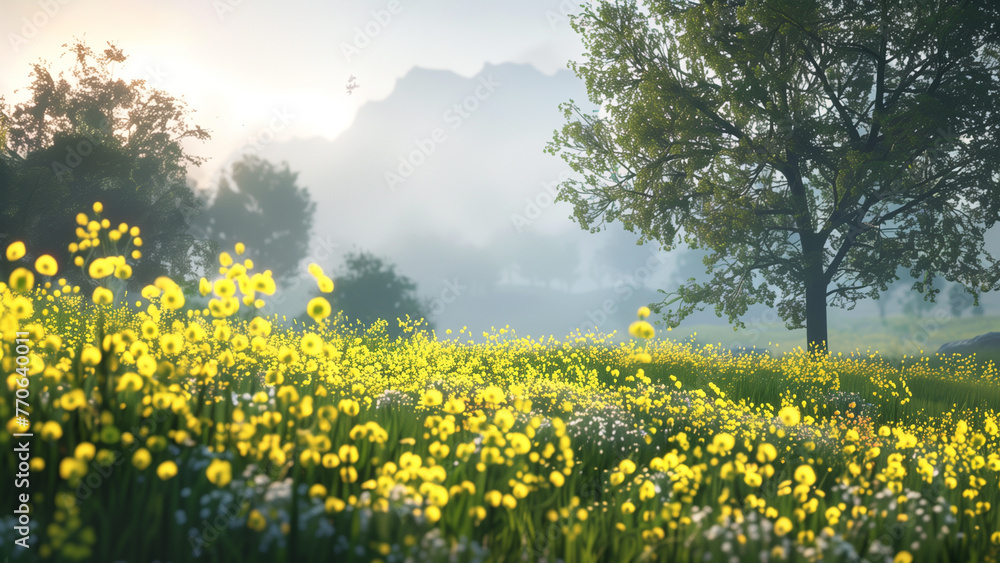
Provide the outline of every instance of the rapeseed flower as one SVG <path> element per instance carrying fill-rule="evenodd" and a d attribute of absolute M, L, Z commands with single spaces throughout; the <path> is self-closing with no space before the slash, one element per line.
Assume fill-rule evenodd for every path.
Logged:
<path fill-rule="evenodd" d="M 157 476 L 162 480 L 165 481 L 170 479 L 177 475 L 178 471 L 178 467 L 174 461 L 167 460 L 163 462 L 157 467 L 156 472 Z"/>
<path fill-rule="evenodd" d="M 36 259 L 35 264 L 36 271 L 41 274 L 47 276 L 55 276 L 58 271 L 58 264 L 52 256 L 45 254 Z"/>
<path fill-rule="evenodd" d="M 324 297 L 314 297 L 307 305 L 307 314 L 316 321 L 319 321 L 326 318 L 330 315 L 331 309 L 329 302 Z"/>

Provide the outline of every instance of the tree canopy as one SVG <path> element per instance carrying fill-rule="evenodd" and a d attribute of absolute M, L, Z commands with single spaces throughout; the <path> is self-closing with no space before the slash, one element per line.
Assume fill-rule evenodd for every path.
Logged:
<path fill-rule="evenodd" d="M 602 107 L 598 115 L 583 111 L 572 101 L 562 106 L 567 122 L 546 149 L 563 157 L 583 178 L 562 183 L 559 199 L 572 203 L 580 226 L 598 231 L 603 221 L 621 220 L 626 228 L 671 249 L 681 241 L 710 252 L 705 260 L 709 281 L 689 280 L 656 306 L 670 326 L 709 303 L 735 323 L 754 302 L 775 307 L 790 329 L 806 326 L 808 344 L 826 350 L 828 305 L 852 307 L 859 298 L 878 298 L 902 266 L 915 278 L 914 289 L 934 297 L 936 277 L 960 283 L 974 294 L 998 288 L 1000 265 L 984 248 L 984 233 L 1000 215 L 998 79 L 1000 8 L 996 3 L 929 0 L 925 2 L 786 0 L 709 1 L 672 0 L 643 3 L 606 1 L 585 8 L 572 24 L 586 45 L 586 61 L 569 65 L 587 84 L 590 100 Z"/>
<path fill-rule="evenodd" d="M 395 266 L 369 252 L 355 251 L 345 255 L 345 263 L 342 273 L 335 278 L 335 291 L 331 294 L 333 307 L 342 311 L 347 321 L 360 321 L 363 326 L 371 326 L 377 319 L 388 321 L 387 332 L 391 338 L 403 334 L 397 319 L 404 319 L 407 315 L 414 320 L 429 318 L 428 306 L 419 299 L 416 292 L 417 285 L 410 278 L 396 272 Z"/>
<path fill-rule="evenodd" d="M 208 132 L 187 123 L 188 111 L 184 102 L 160 90 L 149 88 L 143 80 L 127 81 L 114 77 L 114 67 L 127 61 L 124 53 L 112 44 L 99 54 L 80 41 L 67 48 L 73 59 L 72 74 L 53 76 L 50 65 L 40 62 L 32 66 L 31 98 L 12 107 L 0 97 L 0 202 L 0 230 L 10 239 L 22 239 L 33 252 L 51 254 L 60 263 L 70 263 L 67 245 L 75 240 L 76 214 L 89 211 L 94 201 L 101 201 L 108 216 L 142 228 L 143 258 L 133 268 L 132 284 L 145 285 L 160 275 L 169 275 L 180 281 L 192 278 L 195 268 L 210 264 L 209 248 L 187 233 L 189 219 L 198 212 L 199 203 L 186 183 L 186 168 L 204 160 L 188 153 L 183 144 L 189 140 L 207 140 Z M 59 274 L 79 282 L 87 278 L 71 271 Z"/>
<path fill-rule="evenodd" d="M 233 165 L 228 178 L 223 178 L 213 200 L 195 222 L 195 232 L 228 248 L 241 241 L 246 245 L 248 256 L 261 266 L 275 272 L 276 279 L 286 279 L 298 272 L 298 265 L 307 254 L 315 208 L 307 188 L 297 186 L 297 174 L 290 171 L 287 163 L 280 168 L 256 156 L 249 155 Z"/>

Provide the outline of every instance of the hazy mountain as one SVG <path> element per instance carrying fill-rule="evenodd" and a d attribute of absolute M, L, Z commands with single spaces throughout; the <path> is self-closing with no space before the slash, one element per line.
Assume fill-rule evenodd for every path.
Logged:
<path fill-rule="evenodd" d="M 420 294 L 430 301 L 438 329 L 469 327 L 475 333 L 509 324 L 521 334 L 564 336 L 572 328 L 598 324 L 602 330 L 624 332 L 638 307 L 664 298 L 655 289 L 668 288 L 704 270 L 697 260 L 682 260 L 684 272 L 675 271 L 680 253 L 658 253 L 655 245 L 635 246 L 636 236 L 613 224 L 600 234 L 587 233 L 569 218 L 570 206 L 551 203 L 555 184 L 570 173 L 563 161 L 542 151 L 564 120 L 559 104 L 568 100 L 586 101 L 585 86 L 567 69 L 549 76 L 526 64 L 486 65 L 476 76 L 464 77 L 449 71 L 414 68 L 399 81 L 388 97 L 362 106 L 349 128 L 335 139 L 301 139 L 266 146 L 260 155 L 275 162 L 287 161 L 317 203 L 314 243 L 309 259 L 334 272 L 344 252 L 354 249 L 368 250 L 398 265 L 397 271 L 416 280 Z M 294 315 L 301 310 L 312 284 L 308 276 L 278 306 Z M 685 325 L 722 322 L 710 309 L 691 318 Z M 873 303 L 861 304 L 849 315 L 868 316 L 879 314 Z M 748 320 L 774 317 L 760 306 L 749 311 Z M 831 321 L 848 313 L 831 309 Z M 891 305 L 888 314 L 899 314 L 900 305 Z"/>
<path fill-rule="evenodd" d="M 334 140 L 302 139 L 266 146 L 261 156 L 276 162 L 287 161 L 317 203 L 315 247 L 311 259 L 334 271 L 342 253 L 352 249 L 369 250 L 398 264 L 398 271 L 416 280 L 422 295 L 435 300 L 436 323 L 442 328 L 516 326 L 521 333 L 555 332 L 560 335 L 583 320 L 600 290 L 611 294 L 618 279 L 643 266 L 650 250 L 634 246 L 637 237 L 613 226 L 604 234 L 589 234 L 569 219 L 569 205 L 552 203 L 555 184 L 570 173 L 562 161 L 542 151 L 564 119 L 558 105 L 570 99 L 586 101 L 585 86 L 567 69 L 549 76 L 526 64 L 487 65 L 475 76 L 465 78 L 449 71 L 415 68 L 398 81 L 389 97 L 363 106 L 348 129 Z M 667 280 L 667 266 L 661 266 L 647 281 Z M 442 295 L 451 298 L 455 286 L 462 288 L 452 302 L 444 303 Z M 305 297 L 285 301 L 292 308 Z M 628 317 L 643 303 L 636 300 Z M 336 246 L 333 257 L 326 250 Z"/>

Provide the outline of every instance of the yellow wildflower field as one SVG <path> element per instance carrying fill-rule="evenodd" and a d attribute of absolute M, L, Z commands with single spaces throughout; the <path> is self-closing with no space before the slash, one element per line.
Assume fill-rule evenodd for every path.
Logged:
<path fill-rule="evenodd" d="M 996 560 L 1000 553 L 997 371 L 959 358 L 887 360 L 871 353 L 820 357 L 799 351 L 777 356 L 732 354 L 658 338 L 643 307 L 624 344 L 600 334 L 573 334 L 562 340 L 521 337 L 507 327 L 480 335 L 429 332 L 420 320 L 400 320 L 406 336 L 390 341 L 381 322 L 359 335 L 341 322 L 322 295 L 308 303 L 306 324 L 256 314 L 278 289 L 271 274 L 243 258 L 243 245 L 220 255 L 218 276 L 188 289 L 163 276 L 131 296 L 120 291 L 143 252 L 139 227 L 111 223 L 96 203 L 92 214 L 80 213 L 72 265 L 94 282 L 89 289 L 69 284 L 54 259 L 16 242 L 6 246 L 6 259 L 16 264 L 0 291 L 1 432 L 5 550 L 20 540 L 32 549 L 11 551 L 10 561 L 316 561 L 867 561 Z M 316 265 L 309 266 L 320 293 L 335 291 L 333 281 Z"/>

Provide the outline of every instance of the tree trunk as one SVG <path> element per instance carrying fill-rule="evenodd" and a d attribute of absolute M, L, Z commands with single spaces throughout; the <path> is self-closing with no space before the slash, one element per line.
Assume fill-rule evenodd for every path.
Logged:
<path fill-rule="evenodd" d="M 810 282 L 806 288 L 806 319 L 807 341 L 809 350 L 825 355 L 828 350 L 827 302 L 826 297 L 827 287 L 821 276 L 819 280 Z"/>

